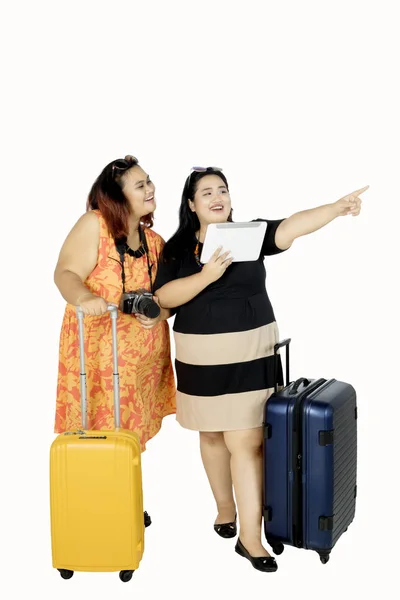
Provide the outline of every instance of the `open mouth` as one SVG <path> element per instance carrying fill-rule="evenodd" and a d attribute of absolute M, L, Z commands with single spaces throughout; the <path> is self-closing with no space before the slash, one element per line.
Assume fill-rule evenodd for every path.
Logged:
<path fill-rule="evenodd" d="M 222 204 L 217 204 L 210 207 L 210 210 L 214 212 L 218 212 L 223 211 L 224 208 Z"/>
<path fill-rule="evenodd" d="M 154 201 L 154 196 L 150 196 L 149 198 L 146 198 L 145 202 L 150 202 Z"/>

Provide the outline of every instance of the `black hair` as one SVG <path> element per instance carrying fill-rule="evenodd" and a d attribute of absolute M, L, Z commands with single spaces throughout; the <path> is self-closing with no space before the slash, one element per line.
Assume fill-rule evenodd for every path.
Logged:
<path fill-rule="evenodd" d="M 187 178 L 183 189 L 180 208 L 179 209 L 179 224 L 177 229 L 173 236 L 165 244 L 162 255 L 165 262 L 181 259 L 186 251 L 192 252 L 195 247 L 196 241 L 195 234 L 200 228 L 200 223 L 197 214 L 190 209 L 189 200 L 193 200 L 198 187 L 199 180 L 208 175 L 214 174 L 222 179 L 228 191 L 230 191 L 226 177 L 221 171 L 209 168 L 203 172 L 193 171 Z M 227 220 L 232 222 L 232 210 Z"/>

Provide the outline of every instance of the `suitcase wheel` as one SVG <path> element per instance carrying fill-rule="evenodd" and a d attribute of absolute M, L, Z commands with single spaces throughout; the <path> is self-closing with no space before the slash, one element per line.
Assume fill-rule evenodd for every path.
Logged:
<path fill-rule="evenodd" d="M 124 570 L 119 573 L 119 578 L 124 582 L 129 582 L 132 578 L 134 571 L 132 570 Z"/>
<path fill-rule="evenodd" d="M 284 549 L 284 545 L 280 542 L 277 542 L 270 545 L 275 555 L 279 555 L 283 553 Z"/>
<path fill-rule="evenodd" d="M 74 571 L 63 569 L 58 569 L 59 572 L 62 578 L 66 580 L 72 578 Z"/>
<path fill-rule="evenodd" d="M 145 528 L 149 527 L 151 525 L 152 521 L 150 515 L 149 515 L 146 510 L 144 513 L 144 524 Z"/>
<path fill-rule="evenodd" d="M 326 564 L 329 560 L 330 557 L 329 554 L 321 554 L 320 556 L 320 560 L 322 564 Z"/>

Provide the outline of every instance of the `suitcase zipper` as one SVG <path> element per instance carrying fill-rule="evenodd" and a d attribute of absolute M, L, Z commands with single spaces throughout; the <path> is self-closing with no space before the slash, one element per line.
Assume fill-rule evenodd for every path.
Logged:
<path fill-rule="evenodd" d="M 292 507 L 292 529 L 293 545 L 297 547 L 302 547 L 303 543 L 303 492 L 302 488 L 303 470 L 303 407 L 305 398 L 327 381 L 324 379 L 319 379 L 307 386 L 305 390 L 299 394 L 295 400 L 293 410 L 292 445 L 292 468 L 294 476 L 293 484 Z"/>

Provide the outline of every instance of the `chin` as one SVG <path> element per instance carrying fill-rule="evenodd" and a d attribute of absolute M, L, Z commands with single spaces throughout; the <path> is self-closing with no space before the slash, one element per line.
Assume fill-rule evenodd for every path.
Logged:
<path fill-rule="evenodd" d="M 210 219 L 210 223 L 223 223 L 227 222 L 229 215 L 229 214 L 217 214 L 212 216 L 214 217 L 211 221 Z"/>
<path fill-rule="evenodd" d="M 143 216 L 147 215 L 154 212 L 156 209 L 156 203 L 154 202 L 149 202 L 151 203 L 146 203 L 144 210 L 145 211 Z"/>

